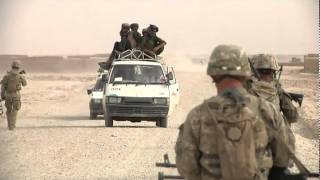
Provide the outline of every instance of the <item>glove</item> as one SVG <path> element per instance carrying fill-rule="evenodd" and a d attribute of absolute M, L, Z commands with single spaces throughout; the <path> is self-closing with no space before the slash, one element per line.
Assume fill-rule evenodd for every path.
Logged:
<path fill-rule="evenodd" d="M 273 166 L 270 171 L 269 173 L 268 180 L 285 180 L 285 172 L 286 168 Z"/>

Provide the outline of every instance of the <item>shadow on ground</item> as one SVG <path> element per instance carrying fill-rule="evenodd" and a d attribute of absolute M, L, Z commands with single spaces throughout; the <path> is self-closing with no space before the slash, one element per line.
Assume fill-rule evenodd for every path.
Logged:
<path fill-rule="evenodd" d="M 77 116 L 61 115 L 54 115 L 50 116 L 30 116 L 26 118 L 29 119 L 35 119 L 52 120 L 57 120 L 72 121 L 85 120 L 89 120 L 91 119 L 87 116 Z M 100 120 L 100 118 L 96 119 L 99 120 Z M 102 117 L 101 121 L 103 119 Z"/>

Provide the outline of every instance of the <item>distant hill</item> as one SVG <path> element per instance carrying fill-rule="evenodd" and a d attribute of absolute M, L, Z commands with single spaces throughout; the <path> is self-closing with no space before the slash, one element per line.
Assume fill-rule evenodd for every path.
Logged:
<path fill-rule="evenodd" d="M 295 58 L 293 57 L 301 59 L 301 61 L 302 63 L 304 59 L 304 55 L 275 55 L 279 62 L 291 62 L 292 58 Z"/>
<path fill-rule="evenodd" d="M 275 55 L 279 62 L 282 63 L 291 62 L 292 60 L 292 58 L 297 58 L 301 59 L 301 61 L 302 63 L 304 59 L 304 55 L 290 55 L 279 54 Z M 189 55 L 186 57 L 190 58 L 193 63 L 199 63 L 204 64 L 208 62 L 209 56 L 210 55 L 206 55 L 200 54 L 202 55 Z M 248 55 L 251 56 L 253 55 Z"/>
<path fill-rule="evenodd" d="M 16 55 L 0 55 L 0 74 L 10 69 L 10 65 L 13 60 L 20 60 L 22 63 L 22 67 L 28 72 L 86 72 L 95 72 L 98 68 L 98 62 L 105 61 L 110 54 L 93 54 L 91 55 L 81 55 L 59 56 L 38 56 Z"/>

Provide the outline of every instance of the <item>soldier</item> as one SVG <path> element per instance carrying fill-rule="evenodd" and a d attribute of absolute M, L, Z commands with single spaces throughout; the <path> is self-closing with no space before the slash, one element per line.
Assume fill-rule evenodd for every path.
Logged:
<path fill-rule="evenodd" d="M 268 177 L 269 169 L 273 166 L 286 167 L 288 163 L 288 153 L 283 150 L 287 139 L 283 122 L 278 119 L 278 114 L 273 105 L 265 100 L 249 94 L 243 87 L 243 83 L 250 75 L 250 69 L 247 56 L 243 49 L 237 46 L 231 45 L 220 45 L 213 50 L 208 64 L 207 73 L 214 81 L 218 92 L 218 95 L 207 100 L 193 109 L 188 115 L 186 121 L 180 126 L 180 130 L 175 148 L 176 154 L 176 163 L 179 173 L 185 178 L 189 180 L 235 180 L 266 180 Z M 281 179 L 281 176 L 275 179 Z"/>
<path fill-rule="evenodd" d="M 2 86 L 1 87 L 1 99 L 5 99 L 5 105 L 7 110 L 6 112 L 8 124 L 8 129 L 10 130 L 14 130 L 16 122 L 17 116 L 17 112 L 20 110 L 21 106 L 21 102 L 20 97 L 21 99 L 20 91 L 22 87 L 27 85 L 27 82 L 25 78 L 19 70 L 20 68 L 20 62 L 18 61 L 13 61 L 12 64 L 12 70 L 6 74 L 3 78 L 1 82 Z"/>
<path fill-rule="evenodd" d="M 261 54 L 253 56 L 252 60 L 253 66 L 257 73 L 258 73 L 259 79 L 255 78 L 250 78 L 246 84 L 248 91 L 252 94 L 259 97 L 263 98 L 272 103 L 273 103 L 279 113 L 280 117 L 279 118 L 284 121 L 286 126 L 289 139 L 289 144 L 292 150 L 296 149 L 295 148 L 295 138 L 293 133 L 290 128 L 290 124 L 296 122 L 299 118 L 298 114 L 297 109 L 293 104 L 290 95 L 286 93 L 284 89 L 282 89 L 280 82 L 277 81 L 276 75 L 280 68 L 275 57 L 269 54 Z M 279 166 L 274 168 L 279 169 Z M 270 177 L 271 180 L 275 178 Z"/>
<path fill-rule="evenodd" d="M 258 96 L 262 97 L 271 102 L 275 105 L 278 111 L 281 111 L 287 124 L 296 123 L 299 118 L 297 108 L 293 105 L 292 100 L 290 96 L 281 86 L 280 82 L 276 79 L 276 75 L 280 68 L 275 57 L 269 54 L 262 54 L 258 55 L 254 55 L 252 59 L 254 67 L 260 78 L 260 82 L 257 78 L 253 78 L 249 80 L 250 85 L 248 87 L 249 92 Z"/>
<path fill-rule="evenodd" d="M 138 32 L 139 26 L 137 23 L 132 23 L 130 26 L 131 31 L 128 34 L 128 39 L 130 43 L 132 49 L 135 48 L 136 48 L 141 44 L 142 38 L 141 34 Z"/>
<path fill-rule="evenodd" d="M 150 55 L 157 55 L 161 54 L 164 49 L 164 47 L 166 44 L 166 42 L 157 36 L 156 35 L 157 31 L 158 33 L 158 27 L 154 25 L 150 25 L 147 29 L 147 31 L 143 36 L 142 41 L 140 47 L 143 51 Z"/>

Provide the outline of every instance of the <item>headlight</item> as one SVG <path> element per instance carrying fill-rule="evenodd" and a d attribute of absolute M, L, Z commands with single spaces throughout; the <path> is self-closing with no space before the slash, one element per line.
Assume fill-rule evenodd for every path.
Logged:
<path fill-rule="evenodd" d="M 154 100 L 153 98 L 154 104 L 167 104 L 167 98 L 154 98 Z"/>
<path fill-rule="evenodd" d="M 93 102 L 96 103 L 101 103 L 102 101 L 102 99 L 93 99 Z"/>
<path fill-rule="evenodd" d="M 121 97 L 108 97 L 108 103 L 121 103 Z"/>

